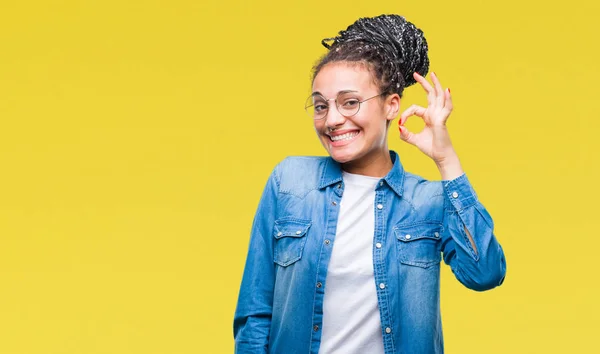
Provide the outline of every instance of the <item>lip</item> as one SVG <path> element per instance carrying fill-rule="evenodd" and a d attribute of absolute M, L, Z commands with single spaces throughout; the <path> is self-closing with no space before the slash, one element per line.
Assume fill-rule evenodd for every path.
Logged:
<path fill-rule="evenodd" d="M 334 131 L 336 132 L 325 134 L 330 137 L 329 138 L 329 143 L 331 147 L 341 147 L 347 145 L 351 143 L 362 134 L 362 131 L 357 129 L 345 129 L 347 130 Z M 350 132 L 359 132 L 354 137 L 348 140 L 335 141 L 331 140 L 331 137 L 342 135 L 347 133 Z"/>
<path fill-rule="evenodd" d="M 358 129 L 345 129 L 343 130 L 336 130 L 333 132 L 325 134 L 331 137 L 333 137 L 345 134 L 350 132 L 357 131 L 361 131 Z"/>

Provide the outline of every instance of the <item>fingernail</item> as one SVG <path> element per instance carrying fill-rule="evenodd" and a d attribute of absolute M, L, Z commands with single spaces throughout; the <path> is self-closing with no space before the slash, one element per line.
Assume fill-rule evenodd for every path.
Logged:
<path fill-rule="evenodd" d="M 448 92 L 450 93 L 451 92 L 450 88 L 447 88 Z"/>

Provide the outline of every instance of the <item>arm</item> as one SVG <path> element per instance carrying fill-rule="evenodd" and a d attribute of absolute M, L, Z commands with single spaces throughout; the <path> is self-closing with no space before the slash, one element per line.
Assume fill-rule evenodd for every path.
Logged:
<path fill-rule="evenodd" d="M 278 183 L 276 173 L 277 167 L 271 175 L 264 190 L 253 222 L 248 252 L 233 323 L 235 346 L 235 353 L 267 353 L 271 321 L 273 294 L 275 279 L 275 271 L 273 259 L 273 242 L 272 231 L 277 204 Z"/>
<path fill-rule="evenodd" d="M 506 263 L 504 253 L 493 232 L 493 220 L 485 208 L 480 202 L 466 175 L 464 173 L 451 180 L 443 180 L 444 195 L 444 231 L 442 235 L 442 249 L 444 260 L 451 268 L 457 279 L 468 288 L 479 291 L 487 290 L 502 284 L 506 273 Z"/>
<path fill-rule="evenodd" d="M 450 89 L 444 89 L 435 74 L 431 74 L 433 86 L 421 75 L 414 73 L 415 80 L 420 83 L 427 94 L 428 100 L 427 108 L 414 105 L 402 113 L 399 123 L 400 135 L 401 139 L 415 146 L 435 162 L 442 176 L 444 193 L 444 227 L 442 247 L 445 262 L 450 265 L 453 272 L 459 281 L 469 288 L 480 291 L 490 289 L 501 284 L 505 278 L 506 266 L 504 252 L 494 236 L 492 218 L 481 203 L 463 171 L 456 153 L 452 145 L 446 124 L 453 107 Z M 414 114 L 425 121 L 425 127 L 420 133 L 412 133 L 404 125 L 407 119 Z"/>

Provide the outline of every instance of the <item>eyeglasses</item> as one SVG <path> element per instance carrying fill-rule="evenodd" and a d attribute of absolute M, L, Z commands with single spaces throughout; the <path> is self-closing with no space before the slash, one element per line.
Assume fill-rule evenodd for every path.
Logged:
<path fill-rule="evenodd" d="M 341 91 L 335 99 L 325 99 L 321 94 L 315 93 L 308 97 L 305 104 L 305 109 L 308 115 L 317 120 L 323 119 L 327 115 L 329 108 L 329 101 L 333 100 L 335 101 L 338 112 L 345 117 L 351 117 L 355 115 L 359 112 L 361 104 L 373 98 L 383 95 L 383 93 L 367 98 L 361 101 L 357 97 L 357 92 L 354 91 L 348 92 Z"/>

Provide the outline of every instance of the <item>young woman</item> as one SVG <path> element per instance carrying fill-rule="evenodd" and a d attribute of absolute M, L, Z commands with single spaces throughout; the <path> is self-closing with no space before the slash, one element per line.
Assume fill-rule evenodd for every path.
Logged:
<path fill-rule="evenodd" d="M 440 264 L 442 257 L 462 284 L 477 291 L 490 289 L 503 283 L 506 266 L 503 252 L 493 233 L 493 222 L 464 174 L 445 125 L 453 107 L 449 88 L 444 90 L 436 75 L 431 73 L 431 85 L 425 78 L 429 64 L 426 41 L 421 30 L 398 15 L 382 15 L 372 18 L 361 18 L 336 37 L 321 42 L 330 50 L 314 68 L 313 89 L 305 107 L 313 120 L 316 133 L 330 157 L 289 157 L 275 167 L 263 192 L 253 224 L 249 249 L 234 321 L 236 353 L 387 353 L 443 353 L 443 343 L 440 310 Z M 434 161 L 441 175 L 441 181 L 430 181 L 404 170 L 397 153 L 388 149 L 387 138 L 392 121 L 399 113 L 403 89 L 417 82 L 426 90 L 428 107 L 411 106 L 399 116 L 399 135 L 402 140 L 415 146 Z M 410 132 L 403 124 L 413 114 L 423 119 L 426 127 L 419 133 Z"/>

